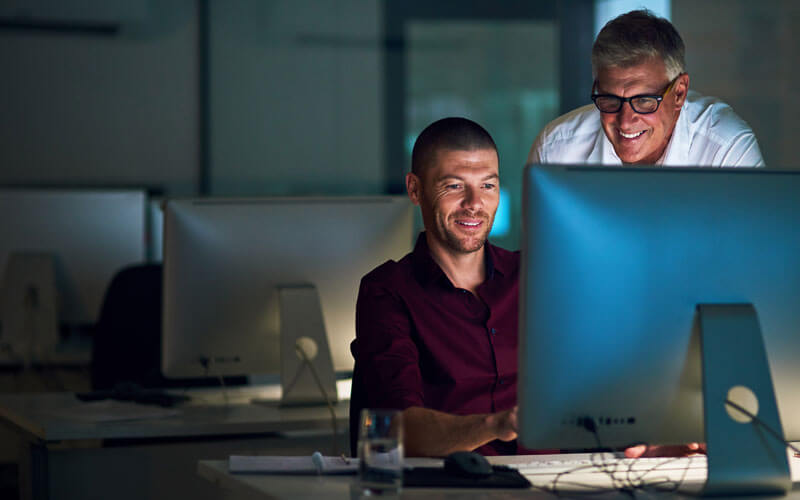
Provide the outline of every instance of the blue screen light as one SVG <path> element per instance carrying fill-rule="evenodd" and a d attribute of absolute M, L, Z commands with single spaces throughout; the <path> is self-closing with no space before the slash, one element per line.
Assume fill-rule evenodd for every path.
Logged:
<path fill-rule="evenodd" d="M 493 237 L 502 237 L 508 234 L 510 230 L 511 221 L 510 220 L 510 203 L 508 191 L 502 188 L 500 190 L 500 199 L 498 208 L 495 217 L 493 226 L 489 236 Z"/>

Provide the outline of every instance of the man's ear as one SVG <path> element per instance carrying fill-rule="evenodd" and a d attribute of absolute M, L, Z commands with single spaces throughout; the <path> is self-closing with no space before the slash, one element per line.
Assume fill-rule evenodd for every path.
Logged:
<path fill-rule="evenodd" d="M 412 203 L 416 205 L 420 205 L 422 193 L 421 188 L 422 181 L 417 175 L 410 171 L 406 176 L 405 180 L 406 184 L 407 193 Z"/>
<path fill-rule="evenodd" d="M 688 73 L 682 73 L 678 78 L 676 82 L 674 87 L 673 92 L 675 99 L 675 105 L 677 109 L 680 109 L 683 105 L 686 99 L 689 87 L 689 77 Z"/>

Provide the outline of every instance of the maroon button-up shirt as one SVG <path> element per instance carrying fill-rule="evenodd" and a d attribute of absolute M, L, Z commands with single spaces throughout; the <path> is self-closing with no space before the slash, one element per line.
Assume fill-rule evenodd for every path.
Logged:
<path fill-rule="evenodd" d="M 351 410 L 351 442 L 355 441 L 360 410 L 365 407 L 402 409 L 418 406 L 460 415 L 490 413 L 506 410 L 516 405 L 517 375 L 518 299 L 519 252 L 511 252 L 487 243 L 485 247 L 486 280 L 477 289 L 480 299 L 465 289 L 456 288 L 432 258 L 423 231 L 418 238 L 414 251 L 397 262 L 388 261 L 364 277 L 361 283 L 356 310 L 356 339 L 351 346 L 355 364 Z M 475 450 L 485 455 L 512 454 L 517 452 L 516 442 L 493 441 Z"/>

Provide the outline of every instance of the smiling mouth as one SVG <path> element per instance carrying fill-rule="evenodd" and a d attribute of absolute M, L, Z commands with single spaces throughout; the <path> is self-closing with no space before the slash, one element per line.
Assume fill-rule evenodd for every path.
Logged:
<path fill-rule="evenodd" d="M 623 138 L 628 139 L 633 139 L 637 138 L 645 133 L 645 130 L 629 134 L 625 133 L 620 130 L 619 133 Z"/>
<path fill-rule="evenodd" d="M 469 228 L 474 228 L 479 227 L 482 223 L 483 222 L 477 221 L 473 222 L 469 221 L 456 221 L 456 224 Z"/>

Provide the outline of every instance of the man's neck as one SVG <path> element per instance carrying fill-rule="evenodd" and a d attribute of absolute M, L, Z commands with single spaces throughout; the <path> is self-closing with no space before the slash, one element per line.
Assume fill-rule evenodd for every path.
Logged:
<path fill-rule="evenodd" d="M 477 288 L 482 284 L 486 277 L 485 260 L 485 243 L 479 250 L 472 252 L 458 252 L 454 251 L 432 237 L 430 233 L 426 233 L 426 240 L 432 257 L 455 287 L 465 289 L 477 296 Z"/>

